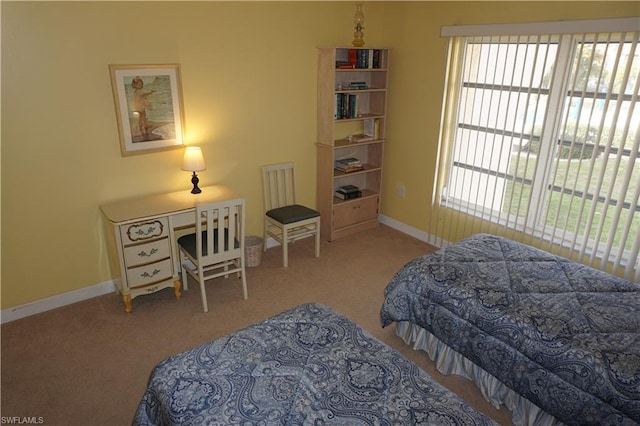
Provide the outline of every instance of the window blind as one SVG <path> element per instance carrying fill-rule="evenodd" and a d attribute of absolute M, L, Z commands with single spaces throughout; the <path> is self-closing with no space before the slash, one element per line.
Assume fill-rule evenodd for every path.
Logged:
<path fill-rule="evenodd" d="M 640 281 L 638 258 L 640 247 L 640 160 L 638 154 L 640 139 L 640 51 L 638 44 L 640 25 L 638 19 L 625 19 L 500 26 L 445 27 L 442 34 L 450 35 L 448 68 L 439 147 L 439 158 L 430 225 L 431 243 L 440 246 L 478 232 L 489 232 L 525 242 L 632 280 Z"/>

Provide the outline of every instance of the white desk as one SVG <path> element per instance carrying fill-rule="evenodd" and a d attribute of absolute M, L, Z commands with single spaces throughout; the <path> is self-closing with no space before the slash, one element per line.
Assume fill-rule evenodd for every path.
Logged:
<path fill-rule="evenodd" d="M 168 287 L 173 287 L 176 298 L 181 297 L 178 255 L 175 230 L 195 225 L 195 206 L 200 203 L 207 203 L 241 198 L 237 193 L 225 186 L 203 186 L 201 194 L 191 194 L 188 189 L 176 192 L 139 197 L 118 201 L 99 206 L 112 229 L 110 241 L 110 254 L 120 272 L 120 278 L 117 282 L 118 289 L 122 296 L 126 312 L 132 312 L 131 300 L 140 295 L 149 294 Z"/>

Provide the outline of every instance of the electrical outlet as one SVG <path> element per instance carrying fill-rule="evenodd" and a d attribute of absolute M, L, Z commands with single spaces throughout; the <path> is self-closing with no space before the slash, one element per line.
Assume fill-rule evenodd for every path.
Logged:
<path fill-rule="evenodd" d="M 400 198 L 404 198 L 405 196 L 405 186 L 403 185 L 399 185 L 398 188 L 398 197 Z"/>

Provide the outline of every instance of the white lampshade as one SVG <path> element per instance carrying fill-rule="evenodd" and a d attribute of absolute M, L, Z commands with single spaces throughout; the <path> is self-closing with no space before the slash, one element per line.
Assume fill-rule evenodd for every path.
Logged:
<path fill-rule="evenodd" d="M 206 170 L 206 167 L 201 149 L 198 147 L 192 146 L 188 146 L 185 150 L 183 159 L 182 170 L 189 171 L 199 171 Z"/>

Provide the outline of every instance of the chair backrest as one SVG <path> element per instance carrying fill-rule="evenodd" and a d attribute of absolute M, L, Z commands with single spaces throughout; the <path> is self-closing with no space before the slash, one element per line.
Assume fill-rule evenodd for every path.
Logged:
<path fill-rule="evenodd" d="M 296 203 L 295 167 L 293 162 L 288 162 L 284 163 L 268 165 L 262 167 L 263 194 L 265 211 L 280 207 L 291 205 Z"/>
<path fill-rule="evenodd" d="M 244 198 L 212 203 L 200 204 L 196 206 L 196 248 L 197 257 L 202 264 L 211 264 L 244 256 L 245 219 Z"/>

